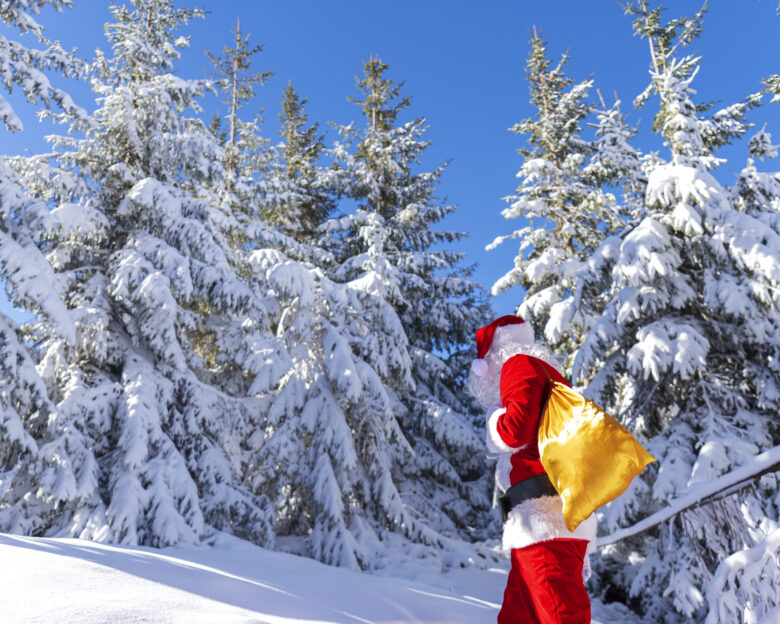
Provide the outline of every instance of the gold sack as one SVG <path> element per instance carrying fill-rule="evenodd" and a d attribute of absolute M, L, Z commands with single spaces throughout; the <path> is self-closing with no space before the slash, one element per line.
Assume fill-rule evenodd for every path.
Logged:
<path fill-rule="evenodd" d="M 571 532 L 598 508 L 615 499 L 627 489 L 630 483 L 647 465 L 655 460 L 620 423 L 591 401 L 562 383 L 552 381 L 552 390 L 540 423 L 538 443 L 541 461 L 554 487 L 562 498 L 565 524 Z"/>

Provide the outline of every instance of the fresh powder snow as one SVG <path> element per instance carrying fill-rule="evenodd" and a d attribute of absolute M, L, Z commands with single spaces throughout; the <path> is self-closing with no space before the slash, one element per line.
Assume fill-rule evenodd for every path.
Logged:
<path fill-rule="evenodd" d="M 5 624 L 105 624 L 109 622 L 171 624 L 183 622 L 190 624 L 337 624 L 407 623 L 432 624 L 494 624 L 506 579 L 505 567 L 455 569 L 441 576 L 428 573 L 422 568 L 405 567 L 403 576 L 374 575 L 328 566 L 308 558 L 269 551 L 227 535 L 216 547 L 182 547 L 159 549 L 111 545 L 76 539 L 36 538 L 0 533 L 0 610 Z M 605 613 L 601 621 L 615 621 L 615 614 Z M 594 616 L 604 610 L 599 603 L 594 604 Z"/>

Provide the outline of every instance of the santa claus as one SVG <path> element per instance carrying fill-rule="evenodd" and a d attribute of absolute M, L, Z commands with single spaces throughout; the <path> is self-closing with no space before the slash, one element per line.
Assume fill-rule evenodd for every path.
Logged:
<path fill-rule="evenodd" d="M 496 483 L 503 496 L 499 500 L 504 520 L 503 548 L 511 553 L 511 567 L 498 620 L 498 624 L 580 624 L 590 622 L 590 602 L 583 583 L 589 575 L 588 554 L 595 545 L 596 521 L 592 515 L 571 532 L 565 526 L 561 500 L 551 483 L 542 465 L 537 443 L 539 423 L 551 381 L 567 383 L 560 371 L 560 364 L 545 345 L 534 341 L 533 329 L 521 317 L 509 315 L 497 319 L 476 332 L 478 359 L 473 362 L 468 389 L 487 410 L 487 450 L 497 458 Z"/>

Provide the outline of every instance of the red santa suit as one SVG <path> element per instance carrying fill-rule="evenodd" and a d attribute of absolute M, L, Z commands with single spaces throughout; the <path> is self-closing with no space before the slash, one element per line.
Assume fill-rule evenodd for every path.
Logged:
<path fill-rule="evenodd" d="M 512 508 L 504 525 L 503 548 L 511 553 L 511 567 L 498 624 L 584 624 L 590 622 L 590 602 L 584 586 L 584 577 L 589 575 L 588 553 L 595 544 L 597 520 L 592 516 L 571 532 L 565 527 L 560 496 L 546 495 L 525 500 Z M 473 368 L 477 374 L 490 363 L 500 366 L 500 404 L 489 411 L 487 422 L 487 445 L 490 453 L 497 455 L 496 482 L 502 492 L 529 478 L 547 474 L 541 463 L 537 444 L 538 428 L 549 379 L 568 384 L 559 371 L 544 359 L 547 351 L 533 345 L 533 331 L 521 318 L 509 315 L 500 318 L 477 332 L 478 354 L 480 359 Z"/>

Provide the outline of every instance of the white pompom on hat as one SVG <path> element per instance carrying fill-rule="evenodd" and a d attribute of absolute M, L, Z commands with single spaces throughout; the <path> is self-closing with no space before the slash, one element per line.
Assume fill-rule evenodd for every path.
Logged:
<path fill-rule="evenodd" d="M 529 344 L 534 341 L 534 333 L 532 327 L 520 317 L 512 315 L 505 315 L 495 320 L 489 324 L 476 331 L 477 352 L 478 358 L 472 362 L 471 368 L 473 373 L 478 376 L 484 376 L 488 371 L 488 365 L 484 358 L 491 351 L 497 351 L 507 345 L 516 343 Z"/>
<path fill-rule="evenodd" d="M 481 377 L 487 374 L 488 370 L 488 366 L 487 362 L 483 359 L 476 359 L 472 361 L 471 368 L 472 371 L 476 376 Z"/>

